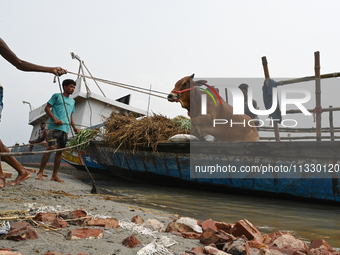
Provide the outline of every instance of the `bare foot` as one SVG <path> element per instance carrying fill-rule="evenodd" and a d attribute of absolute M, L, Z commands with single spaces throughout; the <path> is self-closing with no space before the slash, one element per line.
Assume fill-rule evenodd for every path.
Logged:
<path fill-rule="evenodd" d="M 64 180 L 62 180 L 57 176 L 52 176 L 50 180 L 58 182 L 64 183 Z"/>
<path fill-rule="evenodd" d="M 38 180 L 44 181 L 42 180 L 44 180 L 42 175 L 40 175 L 38 174 L 35 179 Z"/>
<path fill-rule="evenodd" d="M 30 173 L 28 171 L 24 171 L 26 172 L 23 172 L 23 174 L 19 174 L 15 180 L 8 183 L 8 185 L 16 186 L 20 184 L 23 181 L 31 177 Z"/>
<path fill-rule="evenodd" d="M 26 170 L 32 173 L 35 173 L 36 171 L 36 169 L 25 168 Z"/>
<path fill-rule="evenodd" d="M 0 176 L 0 188 L 2 188 L 6 186 L 5 176 Z"/>

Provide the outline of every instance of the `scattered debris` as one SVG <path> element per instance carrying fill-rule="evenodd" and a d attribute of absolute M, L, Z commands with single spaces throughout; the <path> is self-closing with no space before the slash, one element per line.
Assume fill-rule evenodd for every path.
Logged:
<path fill-rule="evenodd" d="M 119 222 L 119 226 L 124 229 L 132 231 L 134 233 L 143 235 L 148 236 L 150 236 L 154 238 L 156 237 L 155 234 L 156 232 L 142 226 L 140 226 L 132 222 L 131 222 L 127 219 L 123 220 L 120 220 Z"/>
<path fill-rule="evenodd" d="M 0 235 L 5 234 L 7 234 L 9 231 L 11 227 L 10 226 L 9 221 L 3 221 L 0 226 Z"/>
<path fill-rule="evenodd" d="M 168 255 L 172 255 L 174 254 L 167 249 L 167 248 L 173 245 L 177 244 L 177 242 L 165 236 L 162 236 L 158 239 L 156 239 L 152 242 L 141 249 L 137 252 L 137 255 L 162 255 L 160 254 Z"/>
<path fill-rule="evenodd" d="M 14 210 L 1 212 L 0 215 L 14 219 L 3 221 L 0 226 L 0 233 L 5 239 L 19 241 L 39 238 L 38 234 L 28 222 L 30 222 L 34 227 L 41 227 L 45 230 L 53 231 L 71 240 L 86 239 L 100 239 L 104 237 L 104 230 L 96 228 L 82 228 L 69 230 L 68 237 L 57 231 L 61 228 L 66 228 L 70 222 L 78 225 L 95 226 L 109 228 L 119 228 L 128 230 L 137 235 L 143 235 L 154 238 L 152 242 L 146 245 L 137 252 L 138 255 L 172 255 L 174 254 L 169 247 L 178 243 L 177 242 L 161 233 L 164 229 L 164 225 L 159 221 L 155 219 L 147 219 L 144 223 L 141 216 L 137 215 L 132 218 L 133 223 L 129 219 L 119 220 L 105 215 L 91 216 L 84 210 L 61 211 L 61 207 L 38 206 L 35 204 L 27 204 L 30 210 Z M 311 241 L 308 248 L 306 243 L 294 237 L 291 233 L 279 231 L 262 236 L 256 227 L 246 219 L 238 221 L 234 224 L 222 222 L 216 222 L 211 219 L 206 220 L 202 224 L 193 218 L 183 217 L 169 223 L 167 227 L 167 231 L 187 239 L 198 239 L 203 246 L 193 248 L 181 255 L 206 254 L 222 255 L 227 254 L 243 254 L 247 255 L 254 254 L 262 255 L 303 254 L 325 254 L 340 255 L 340 252 L 334 250 L 324 239 L 315 239 Z M 135 247 L 141 243 L 135 235 L 131 235 L 123 240 L 122 244 L 130 248 Z M 18 255 L 19 253 L 10 251 L 10 249 L 0 248 L 0 254 Z M 44 254 L 54 255 L 61 254 L 57 251 L 50 251 Z M 51 209 L 51 212 L 41 212 L 47 209 Z M 27 222 L 18 220 L 21 218 Z M 31 216 L 30 213 L 37 213 Z M 80 252 L 78 255 L 85 254 Z"/>

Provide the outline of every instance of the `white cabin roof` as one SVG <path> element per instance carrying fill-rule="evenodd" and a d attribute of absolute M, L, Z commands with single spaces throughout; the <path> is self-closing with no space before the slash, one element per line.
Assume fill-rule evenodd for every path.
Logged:
<path fill-rule="evenodd" d="M 81 79 L 77 79 L 77 84 L 75 92 L 71 96 L 76 102 L 76 107 L 75 115 L 80 111 L 85 109 L 79 109 L 80 107 L 84 107 L 85 104 L 80 103 L 87 99 L 91 103 L 99 104 L 101 105 L 105 105 L 105 107 L 110 106 L 114 110 L 120 113 L 131 113 L 137 116 L 142 116 L 146 115 L 146 111 L 142 110 L 121 102 L 119 102 L 114 99 L 108 98 L 97 94 L 89 91 L 89 93 L 81 91 Z M 45 121 L 49 118 L 45 111 L 46 103 L 35 109 L 29 112 L 29 124 L 34 126 L 38 124 L 43 121 Z M 77 123 L 82 124 L 83 123 Z"/>

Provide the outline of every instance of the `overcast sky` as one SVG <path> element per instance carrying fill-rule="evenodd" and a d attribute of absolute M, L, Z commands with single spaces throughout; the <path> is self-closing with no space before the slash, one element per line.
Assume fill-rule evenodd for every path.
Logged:
<path fill-rule="evenodd" d="M 232 1 L 226 0 L 216 1 L 186 0 L 156 1 L 124 1 L 60 0 L 55 2 L 43 0 L 0 0 L 0 36 L 20 58 L 40 65 L 59 66 L 77 73 L 78 63 L 70 58 L 70 52 L 74 52 L 82 58 L 94 76 L 109 80 L 132 84 L 147 88 L 152 84 L 152 89 L 170 92 L 178 79 L 193 73 L 198 77 L 260 78 L 264 76 L 261 61 L 261 56 L 267 56 L 271 77 L 300 77 L 314 74 L 314 51 L 321 51 L 321 73 L 340 72 L 340 60 L 338 22 L 339 1 L 261 1 Z M 5 90 L 3 115 L 0 125 L 0 137 L 7 146 L 16 143 L 27 143 L 32 129 L 28 124 L 29 107 L 21 102 L 28 101 L 36 108 L 48 101 L 51 95 L 59 90 L 51 74 L 21 72 L 0 57 L 0 81 Z M 152 98 L 150 107 L 154 112 L 166 114 L 169 118 L 181 114 L 186 115 L 186 111 L 177 104 L 160 99 Z M 322 105 L 326 107 L 331 104 L 337 107 L 339 89 L 336 85 L 328 92 L 323 86 Z M 109 98 L 118 98 L 131 92 L 103 84 L 102 88 Z M 131 105 L 147 110 L 147 96 L 132 92 Z M 261 85 L 256 85 L 253 89 L 259 105 L 263 107 L 261 96 Z M 62 78 L 76 78 L 72 74 Z M 314 87 L 310 87 L 314 99 Z M 323 119 L 328 119 L 328 115 L 323 115 Z M 315 126 L 310 118 L 310 126 Z M 98 91 L 92 86 L 93 92 Z"/>

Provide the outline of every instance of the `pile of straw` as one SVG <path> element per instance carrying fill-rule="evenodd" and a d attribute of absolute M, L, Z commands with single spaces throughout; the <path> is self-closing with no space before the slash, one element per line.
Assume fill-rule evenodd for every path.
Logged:
<path fill-rule="evenodd" d="M 138 120 L 132 115 L 124 115 L 112 113 L 110 117 L 105 121 L 104 125 L 106 129 L 104 136 L 106 143 L 111 147 L 124 150 L 126 149 L 135 151 L 142 147 L 150 147 L 156 152 L 157 145 L 161 142 L 167 142 L 169 138 L 177 134 L 190 134 L 190 130 L 185 129 L 181 129 L 179 124 L 164 116 L 155 114 L 152 116 L 142 118 Z"/>

